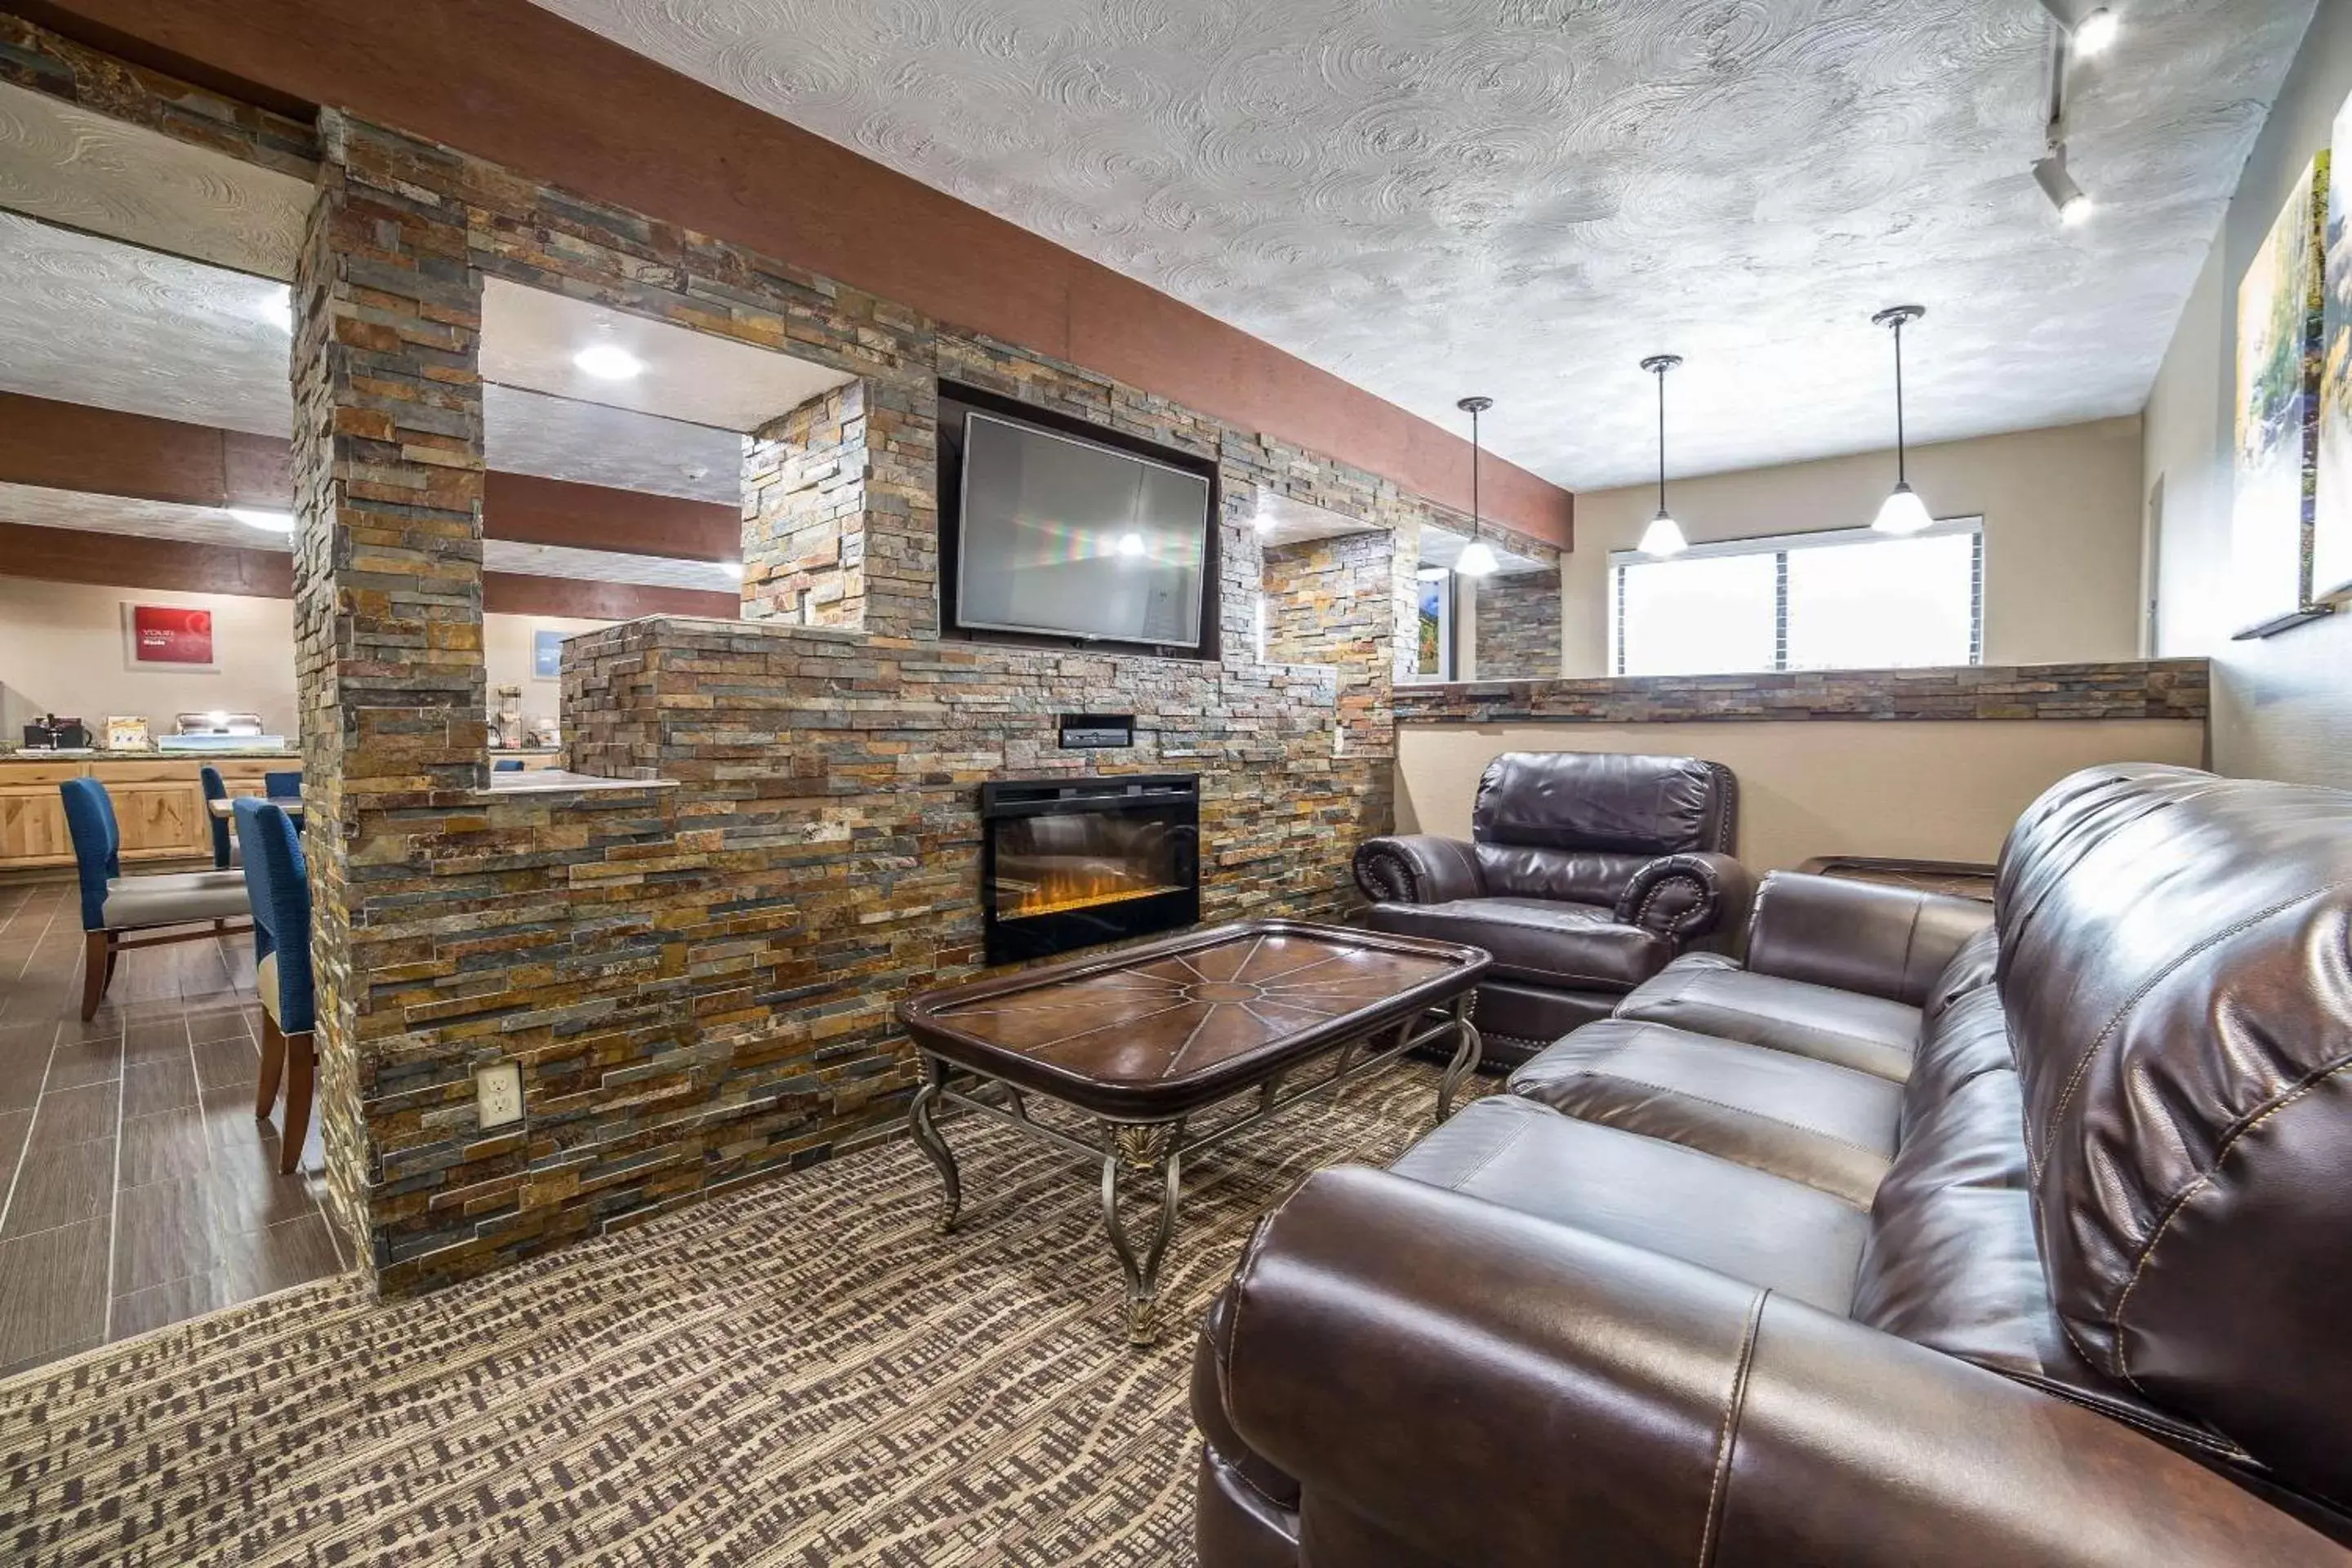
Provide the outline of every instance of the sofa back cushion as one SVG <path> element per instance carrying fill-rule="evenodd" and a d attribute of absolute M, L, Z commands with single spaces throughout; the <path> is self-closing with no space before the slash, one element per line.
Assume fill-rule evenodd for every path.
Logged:
<path fill-rule="evenodd" d="M 1483 845 L 1614 853 L 1643 858 L 1699 850 L 1730 853 L 1733 849 L 1734 785 L 1728 769 L 1693 758 L 1588 752 L 1507 752 L 1496 758 L 1483 773 L 1474 811 L 1473 837 Z"/>
<path fill-rule="evenodd" d="M 1483 888 L 1489 896 L 1551 900 L 1612 908 L 1637 871 L 1653 858 L 1646 856 L 1479 842 L 1473 846 Z"/>
<path fill-rule="evenodd" d="M 2053 1305 L 2072 1341 L 2102 1373 L 2233 1440 L 2287 1480 L 2338 1500 L 2352 1499 L 2352 1272 L 2344 1260 L 2352 1228 L 2352 794 L 2136 764 L 2092 770 L 2060 782 L 2021 818 L 2005 850 L 1997 890 L 2001 1005 L 2021 1079 L 2028 1189 Z"/>

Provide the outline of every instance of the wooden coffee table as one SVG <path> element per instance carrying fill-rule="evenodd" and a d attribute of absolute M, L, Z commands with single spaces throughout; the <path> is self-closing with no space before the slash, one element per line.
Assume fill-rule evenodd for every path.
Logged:
<path fill-rule="evenodd" d="M 1450 1116 L 1454 1088 L 1478 1060 L 1482 1043 L 1471 1019 L 1475 985 L 1491 961 L 1480 949 L 1416 938 L 1279 920 L 1229 924 L 1112 953 L 1003 974 L 907 999 L 897 1011 L 920 1053 L 924 1077 L 909 1111 L 914 1138 L 944 1178 L 943 1230 L 954 1226 L 961 1203 L 959 1168 L 935 1121 L 940 1102 L 951 1102 L 1101 1163 L 1101 1204 L 1112 1248 L 1126 1278 L 1129 1341 L 1145 1345 L 1157 1340 L 1157 1276 L 1176 1221 L 1182 1158 L 1423 1047 L 1451 1039 L 1455 1048 L 1437 1091 L 1437 1117 Z M 1139 1249 L 1119 1212 L 1122 1185 L 1147 1181 L 1158 1194 L 1157 1226 Z M 1075 1133 L 1032 1118 L 1025 1095 L 1057 1100 L 1086 1119 Z M 1215 1105 L 1254 1091 L 1256 1104 L 1189 1126 Z M 1389 1037 L 1367 1053 L 1356 1047 L 1377 1036 Z M 1302 1083 L 1300 1069 L 1329 1062 Z"/>

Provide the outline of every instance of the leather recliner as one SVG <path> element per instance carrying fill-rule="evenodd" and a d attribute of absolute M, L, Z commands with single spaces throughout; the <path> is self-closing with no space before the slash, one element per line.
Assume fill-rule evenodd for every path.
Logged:
<path fill-rule="evenodd" d="M 2135 764 L 2079 773 L 2046 793 L 2011 833 L 1991 906 L 1787 873 L 1765 879 L 1745 966 L 1694 953 L 1449 1120 L 1384 1172 L 1344 1167 L 1313 1176 L 1261 1226 L 1203 1332 L 1192 1402 L 1205 1441 L 1196 1521 L 1202 1568 L 1482 1568 L 1833 1563 L 1922 1568 L 2352 1565 L 2352 794 Z"/>
<path fill-rule="evenodd" d="M 1486 948 L 1495 962 L 1478 990 L 1477 1017 L 1490 1061 L 1515 1065 L 1578 1025 L 1602 1016 L 1688 946 L 1710 936 L 1728 941 L 1745 918 L 1754 879 L 1733 856 L 1737 784 L 1727 767 L 1693 758 L 1573 752 L 1512 752 L 1496 757 L 1480 778 L 1470 842 L 1430 835 L 1381 837 L 1360 846 L 1353 861 L 1355 879 L 1371 904 L 1364 921 L 1374 929 Z"/>

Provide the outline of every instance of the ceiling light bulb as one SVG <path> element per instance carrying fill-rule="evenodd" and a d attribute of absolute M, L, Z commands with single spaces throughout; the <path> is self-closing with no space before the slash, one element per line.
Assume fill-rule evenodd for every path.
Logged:
<path fill-rule="evenodd" d="M 1932 526 L 1934 520 L 1922 500 L 1906 482 L 1899 483 L 1883 504 L 1873 524 L 1874 531 L 1897 535 L 1914 534 Z"/>
<path fill-rule="evenodd" d="M 640 374 L 646 367 L 643 362 L 625 349 L 612 343 L 595 343 L 579 352 L 572 362 L 579 370 L 601 379 L 625 380 Z"/>
<path fill-rule="evenodd" d="M 1120 556 L 1132 558 L 1141 556 L 1145 552 L 1145 541 L 1139 531 L 1129 531 L 1118 537 L 1116 546 L 1117 552 Z"/>
<path fill-rule="evenodd" d="M 1455 574 L 1474 577 L 1483 577 L 1493 574 L 1498 569 L 1500 563 L 1494 551 L 1482 540 L 1473 539 L 1460 552 L 1452 569 Z"/>
<path fill-rule="evenodd" d="M 291 534 L 297 521 L 289 512 L 255 509 L 231 508 L 226 510 L 229 516 L 237 521 L 257 530 L 279 534 Z"/>
<path fill-rule="evenodd" d="M 2102 5 L 2091 11 L 2074 29 L 2074 44 L 2078 55 L 2086 58 L 2101 54 L 2113 45 L 2119 32 L 2120 24 L 2113 10 Z"/>
<path fill-rule="evenodd" d="M 2072 177 L 2067 166 L 2065 149 L 2062 143 L 2032 167 L 2033 177 L 2065 225 L 2071 227 L 2084 221 L 2091 216 L 2093 205 L 2086 194 Z"/>
<path fill-rule="evenodd" d="M 1654 557 L 1664 557 L 1678 554 L 1687 547 L 1687 542 L 1678 523 L 1666 510 L 1661 509 L 1646 527 L 1637 544 L 1640 552 Z"/>
<path fill-rule="evenodd" d="M 256 300 L 252 308 L 252 314 L 258 320 L 290 332 L 293 322 L 293 316 L 290 289 L 281 287 L 264 295 Z"/>
<path fill-rule="evenodd" d="M 734 580 L 740 582 L 743 580 L 746 569 L 741 562 L 723 562 L 718 563 L 721 571 Z"/>
<path fill-rule="evenodd" d="M 1418 569 L 1415 574 L 1418 581 L 1428 583 L 1443 582 L 1449 574 L 1448 569 L 1442 565 L 1427 565 Z"/>

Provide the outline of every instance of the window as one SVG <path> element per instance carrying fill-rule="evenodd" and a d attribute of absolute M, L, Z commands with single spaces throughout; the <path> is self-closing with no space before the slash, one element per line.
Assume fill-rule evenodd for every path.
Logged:
<path fill-rule="evenodd" d="M 1859 528 L 1696 546 L 1671 559 L 1654 559 L 1629 550 L 1611 553 L 1610 658 L 1613 674 L 1640 676 L 1976 664 L 1982 658 L 1982 520 L 1948 521 L 1916 536 L 1895 538 Z"/>

